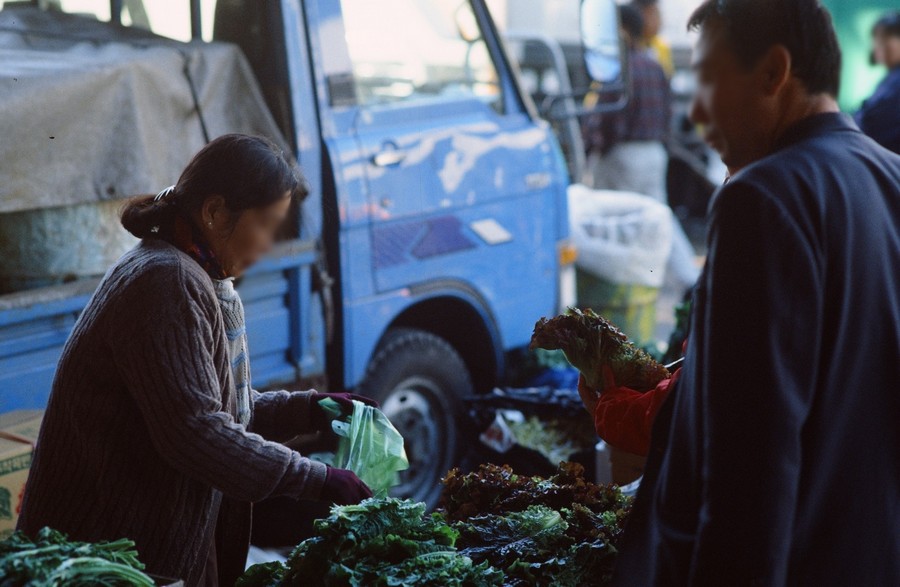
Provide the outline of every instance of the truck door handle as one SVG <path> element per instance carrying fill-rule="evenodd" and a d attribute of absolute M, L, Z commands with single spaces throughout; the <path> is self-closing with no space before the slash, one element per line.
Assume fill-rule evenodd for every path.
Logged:
<path fill-rule="evenodd" d="M 399 150 L 390 149 L 382 151 L 373 156 L 371 160 L 372 164 L 378 167 L 390 167 L 398 165 L 406 159 L 406 153 Z"/>

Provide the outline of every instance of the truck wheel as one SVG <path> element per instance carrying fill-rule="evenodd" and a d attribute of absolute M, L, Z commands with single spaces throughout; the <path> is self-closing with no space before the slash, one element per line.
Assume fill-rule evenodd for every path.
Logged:
<path fill-rule="evenodd" d="M 401 484 L 392 491 L 392 495 L 424 502 L 430 507 L 436 506 L 442 489 L 440 479 L 455 464 L 459 452 L 457 426 L 462 404 L 461 399 L 474 391 L 468 370 L 463 360 L 451 345 L 442 338 L 421 330 L 404 328 L 398 328 L 388 332 L 374 354 L 359 392 L 378 401 L 383 411 L 405 439 L 405 446 L 410 463 L 409 469 L 401 474 Z"/>

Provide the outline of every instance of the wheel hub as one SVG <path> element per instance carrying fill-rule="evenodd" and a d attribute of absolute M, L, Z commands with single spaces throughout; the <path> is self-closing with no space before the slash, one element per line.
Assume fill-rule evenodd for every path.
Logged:
<path fill-rule="evenodd" d="M 383 403 L 382 410 L 404 438 L 406 451 L 410 464 L 409 470 L 400 473 L 401 482 L 391 493 L 397 497 L 414 498 L 427 494 L 431 488 L 426 486 L 442 472 L 437 470 L 443 463 L 445 459 L 442 453 L 441 431 L 444 426 L 442 419 L 435 411 L 440 407 L 435 405 L 439 392 L 430 382 L 419 380 L 409 380 L 401 383 L 387 398 Z"/>

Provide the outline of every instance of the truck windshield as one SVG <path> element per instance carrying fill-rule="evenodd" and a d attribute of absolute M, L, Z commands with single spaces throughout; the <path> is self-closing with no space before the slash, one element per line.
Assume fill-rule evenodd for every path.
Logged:
<path fill-rule="evenodd" d="M 347 44 L 356 86 L 357 100 L 362 105 L 413 101 L 433 97 L 476 97 L 500 111 L 503 107 L 497 72 L 471 6 L 467 0 L 341 0 Z"/>
<path fill-rule="evenodd" d="M 181 41 L 189 41 L 191 37 L 190 3 L 186 0 L 123 0 L 121 19 L 123 25 L 135 27 L 150 31 L 158 35 Z M 40 0 L 36 2 L 5 0 L 0 0 L 0 9 L 26 4 L 37 4 L 41 9 L 59 11 L 107 22 L 111 21 L 110 0 Z M 216 0 L 201 0 L 201 20 L 203 24 L 203 36 L 207 39 L 211 38 L 212 22 Z"/>

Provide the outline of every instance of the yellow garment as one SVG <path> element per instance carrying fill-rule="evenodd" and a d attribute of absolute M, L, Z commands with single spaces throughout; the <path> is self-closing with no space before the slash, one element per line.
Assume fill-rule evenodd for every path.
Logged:
<path fill-rule="evenodd" d="M 674 73 L 674 66 L 671 48 L 667 42 L 661 36 L 657 35 L 646 41 L 646 42 L 655 59 L 660 65 L 669 79 Z"/>
<path fill-rule="evenodd" d="M 599 91 L 602 85 L 598 82 L 594 81 L 591 84 L 588 92 L 583 99 L 583 107 L 587 109 L 593 109 L 599 102 Z"/>

